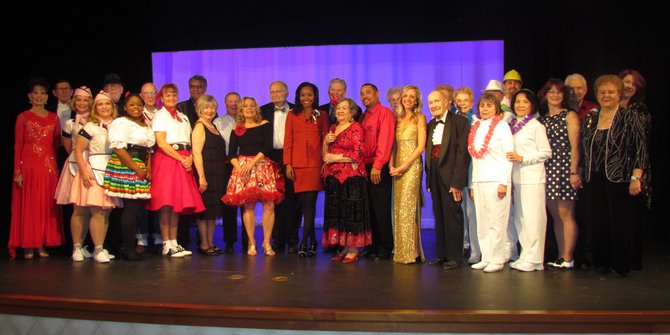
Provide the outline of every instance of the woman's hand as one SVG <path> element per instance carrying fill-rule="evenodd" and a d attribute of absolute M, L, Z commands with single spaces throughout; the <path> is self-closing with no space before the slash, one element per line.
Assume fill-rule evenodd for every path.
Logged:
<path fill-rule="evenodd" d="M 327 144 L 334 142 L 336 138 L 336 136 L 334 132 L 328 132 L 328 133 L 325 138 L 326 143 L 329 143 Z"/>
<path fill-rule="evenodd" d="M 291 165 L 286 165 L 286 174 L 287 178 L 293 181 L 295 177 L 293 169 Z"/>
<path fill-rule="evenodd" d="M 390 168 L 390 175 L 394 177 L 400 177 L 405 174 L 408 169 L 408 167 L 405 167 L 403 164 L 402 166 L 395 168 L 394 167 Z"/>
<path fill-rule="evenodd" d="M 503 199 L 506 196 L 507 192 L 507 185 L 500 184 L 498 187 L 497 194 L 498 192 L 498 197 L 499 199 Z"/>
<path fill-rule="evenodd" d="M 642 185 L 640 180 L 631 180 L 629 186 L 629 191 L 630 195 L 635 196 L 636 196 L 641 193 L 642 189 Z"/>
<path fill-rule="evenodd" d="M 139 180 L 147 180 L 147 172 L 142 169 L 139 169 L 136 173 L 138 177 Z"/>
<path fill-rule="evenodd" d="M 22 188 L 23 176 L 21 175 L 17 175 L 19 176 L 14 177 L 14 182 L 16 182 L 20 188 Z"/>
<path fill-rule="evenodd" d="M 184 157 L 184 158 L 181 162 L 182 166 L 188 171 L 192 170 L 193 158 L 192 156 L 187 156 L 189 157 Z"/>
<path fill-rule="evenodd" d="M 509 152 L 506 155 L 506 159 L 507 157 L 508 161 L 522 163 L 523 161 L 523 157 L 521 156 L 516 152 Z"/>
<path fill-rule="evenodd" d="M 206 190 L 208 185 L 207 181 L 205 177 L 200 177 L 199 180 L 199 191 L 200 193 L 204 193 Z"/>
<path fill-rule="evenodd" d="M 95 181 L 93 173 L 88 169 L 84 169 L 79 171 L 81 175 L 81 178 L 83 186 L 88 189 L 92 186 Z"/>
<path fill-rule="evenodd" d="M 569 180 L 571 185 L 574 190 L 578 190 L 578 189 L 582 188 L 582 180 L 579 174 L 573 174 L 571 173 Z"/>

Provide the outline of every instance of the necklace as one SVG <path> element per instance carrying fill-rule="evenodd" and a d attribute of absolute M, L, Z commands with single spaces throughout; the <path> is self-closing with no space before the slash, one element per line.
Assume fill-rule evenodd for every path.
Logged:
<path fill-rule="evenodd" d="M 501 120 L 502 116 L 498 115 L 494 116 L 487 133 L 482 147 L 481 149 L 476 151 L 474 148 L 474 139 L 481 122 L 479 119 L 475 124 L 470 130 L 468 138 L 468 150 L 472 157 L 479 159 L 481 159 L 487 151 L 489 143 L 493 134 L 494 129 Z"/>
<path fill-rule="evenodd" d="M 514 119 L 510 121 L 509 125 L 511 129 L 511 131 L 513 135 L 515 134 L 523 128 L 530 120 L 534 118 L 533 114 L 530 113 L 524 117 L 519 121 L 518 118 L 514 118 Z"/>

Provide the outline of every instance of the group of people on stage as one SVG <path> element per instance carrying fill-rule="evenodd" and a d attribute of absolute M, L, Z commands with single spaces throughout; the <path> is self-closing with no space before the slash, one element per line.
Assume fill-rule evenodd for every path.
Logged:
<path fill-rule="evenodd" d="M 425 170 L 426 188 L 432 198 L 437 258 L 427 262 L 453 270 L 467 263 L 486 272 L 499 272 L 509 260 L 512 268 L 522 271 L 543 270 L 548 209 L 553 222 L 559 257 L 545 264 L 558 268 L 574 268 L 577 239 L 581 233 L 585 251 L 591 251 L 593 265 L 625 275 L 639 266 L 640 230 L 634 216 L 640 192 L 650 201 L 650 167 L 647 144 L 651 120 L 644 101 L 645 79 L 635 70 L 626 70 L 617 75 L 602 75 L 594 82 L 598 105 L 584 100 L 588 82 L 577 73 L 563 80 L 551 79 L 536 93 L 524 88 L 520 73 L 511 69 L 501 81 L 491 80 L 476 103 L 472 88 L 439 85 L 425 97 L 431 120 L 426 120 L 422 92 L 414 85 L 390 88 L 386 97 L 392 109 L 382 106 L 379 89 L 369 82 L 360 86 L 361 107 L 346 95 L 346 81 L 336 77 L 328 83 L 329 103 L 320 106 L 318 86 L 305 81 L 296 88 L 294 103 L 288 102 L 289 89 L 282 80 L 270 83 L 270 102 L 260 107 L 255 98 L 231 92 L 224 97 L 226 114 L 219 116 L 217 99 L 207 93 L 207 80 L 199 74 L 188 79 L 190 99 L 178 103 L 178 86 L 166 83 L 159 91 L 151 82 L 143 85 L 140 94 L 124 94 L 123 81 L 115 74 L 107 74 L 103 91 L 94 96 L 86 85 L 72 90 L 66 79 L 56 82 L 57 114 L 46 111 L 49 86 L 43 79 L 30 81 L 28 97 L 32 106 L 16 118 L 10 257 L 16 258 L 16 248 L 22 248 L 26 259 L 49 256 L 45 248 L 65 242 L 59 205 L 73 204 L 70 226 L 74 262 L 90 257 L 103 264 L 115 258 L 105 247 L 107 239 L 119 239 L 121 258 L 138 261 L 149 244 L 148 233 L 153 228 L 153 241 L 162 254 L 173 259 L 190 255 L 179 227 L 197 221 L 200 254 L 212 256 L 232 251 L 236 241 L 237 207 L 241 207 L 244 230 L 242 245 L 248 255 L 257 255 L 255 206 L 262 203 L 262 252 L 269 257 L 285 250 L 303 257 L 316 256 L 318 243 L 314 225 L 318 192 L 325 190 L 324 224 L 321 245 L 334 253 L 333 260 L 351 264 L 361 256 L 407 264 L 425 261 L 421 238 L 422 179 Z M 224 250 L 213 244 L 215 226 L 218 219 L 223 219 Z M 56 153 L 61 143 L 68 155 L 59 174 Z M 111 209 L 124 207 L 118 223 L 109 224 Z M 579 235 L 575 215 L 580 203 L 584 205 Z M 107 236 L 108 227 L 120 227 L 118 236 Z M 85 246 L 89 231 L 94 252 Z M 297 235 L 303 221 L 302 238 Z"/>

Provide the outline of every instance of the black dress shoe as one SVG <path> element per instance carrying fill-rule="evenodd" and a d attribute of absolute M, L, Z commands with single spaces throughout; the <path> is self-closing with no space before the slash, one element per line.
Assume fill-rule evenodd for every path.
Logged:
<path fill-rule="evenodd" d="M 288 245 L 287 251 L 290 255 L 291 254 L 298 252 L 298 250 L 297 246 L 293 245 L 289 246 Z"/>
<path fill-rule="evenodd" d="M 378 254 L 374 257 L 374 261 L 388 260 L 390 259 L 390 255 L 384 254 Z"/>
<path fill-rule="evenodd" d="M 234 252 L 234 248 L 232 243 L 227 243 L 225 244 L 224 253 L 232 253 Z"/>
<path fill-rule="evenodd" d="M 119 248 L 119 253 L 122 259 L 129 261 L 140 261 L 144 258 L 133 249 L 129 249 Z"/>
<path fill-rule="evenodd" d="M 309 248 L 307 250 L 307 255 L 308 257 L 312 257 L 316 256 L 316 252 L 317 246 L 316 244 L 311 244 Z"/>
<path fill-rule="evenodd" d="M 462 265 L 462 263 L 461 262 L 451 261 L 447 261 L 443 263 L 443 269 L 446 270 L 452 270 L 460 268 Z"/>
<path fill-rule="evenodd" d="M 446 259 L 444 258 L 438 257 L 438 258 L 428 261 L 427 264 L 432 265 L 441 265 L 445 263 Z"/>
<path fill-rule="evenodd" d="M 308 257 L 307 256 L 307 249 L 305 245 L 301 245 L 298 250 L 298 256 L 302 258 Z"/>
<path fill-rule="evenodd" d="M 271 244 L 272 249 L 276 252 L 283 252 L 285 249 L 286 245 L 282 243 L 283 244 Z"/>

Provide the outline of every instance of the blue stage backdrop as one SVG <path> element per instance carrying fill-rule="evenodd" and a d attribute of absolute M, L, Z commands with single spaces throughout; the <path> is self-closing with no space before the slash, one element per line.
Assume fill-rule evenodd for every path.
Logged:
<path fill-rule="evenodd" d="M 456 88 L 463 85 L 471 87 L 478 96 L 490 79 L 502 79 L 504 68 L 504 49 L 503 40 L 483 41 L 365 45 L 310 46 L 219 50 L 161 52 L 152 54 L 153 80 L 158 87 L 165 83 L 175 83 L 180 89 L 180 100 L 185 100 L 188 96 L 187 80 L 194 74 L 201 74 L 208 79 L 208 94 L 212 94 L 219 102 L 219 115 L 225 113 L 223 98 L 227 92 L 236 91 L 242 95 L 255 97 L 261 105 L 269 102 L 269 83 L 280 79 L 289 85 L 289 101 L 294 102 L 294 90 L 303 80 L 314 83 L 320 88 L 320 104 L 328 102 L 327 88 L 329 80 L 336 77 L 344 79 L 348 84 L 347 95 L 359 103 L 359 87 L 365 83 L 374 83 L 381 92 L 380 102 L 388 106 L 385 98 L 386 90 L 391 87 L 412 84 L 419 87 L 423 97 L 424 113 L 430 119 L 426 101 L 427 94 L 439 84 L 446 83 Z M 433 227 L 433 217 L 430 196 L 425 192 L 426 203 L 422 211 L 422 226 Z M 321 224 L 323 216 L 323 195 L 320 194 L 317 206 L 317 224 Z"/>

